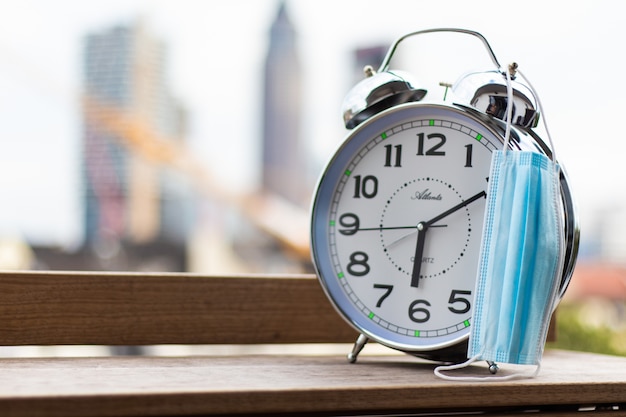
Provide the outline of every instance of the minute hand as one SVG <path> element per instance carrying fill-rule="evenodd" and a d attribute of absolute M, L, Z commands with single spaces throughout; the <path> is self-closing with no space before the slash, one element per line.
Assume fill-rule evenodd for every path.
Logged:
<path fill-rule="evenodd" d="M 426 226 L 430 226 L 444 218 L 449 215 L 471 203 L 479 199 L 479 198 L 486 197 L 486 191 L 482 191 L 444 212 L 431 219 L 425 223 Z"/>

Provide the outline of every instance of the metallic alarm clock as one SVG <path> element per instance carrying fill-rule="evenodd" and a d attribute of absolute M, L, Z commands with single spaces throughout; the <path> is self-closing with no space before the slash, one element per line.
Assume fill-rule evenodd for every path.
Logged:
<path fill-rule="evenodd" d="M 465 360 L 470 329 L 488 180 L 492 151 L 503 148 L 507 102 L 504 73 L 485 38 L 477 32 L 459 29 L 434 29 L 411 33 L 400 38 L 393 44 L 378 72 L 366 69 L 367 77 L 353 88 L 344 101 L 343 114 L 345 126 L 351 130 L 325 166 L 314 193 L 311 215 L 311 247 L 313 263 L 324 291 L 340 315 L 361 334 L 348 358 L 353 361 L 368 340 L 427 359 L 450 362 Z M 485 46 L 494 68 L 487 71 L 463 73 L 452 86 L 449 100 L 430 99 L 427 91 L 407 72 L 389 69 L 389 63 L 399 44 L 407 38 L 433 32 L 445 32 L 477 38 Z M 528 86 L 515 78 L 513 82 L 513 126 L 511 130 L 511 147 L 551 155 L 551 150 L 536 131 L 539 118 L 535 95 Z M 573 272 L 578 250 L 579 228 L 575 206 L 566 174 L 563 169 L 560 180 L 565 254 L 559 297 L 563 296 Z M 429 224 L 428 236 L 417 231 L 425 221 Z"/>

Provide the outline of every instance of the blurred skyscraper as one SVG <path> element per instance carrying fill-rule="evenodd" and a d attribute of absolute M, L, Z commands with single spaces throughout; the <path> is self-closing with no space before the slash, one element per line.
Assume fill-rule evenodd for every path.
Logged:
<path fill-rule="evenodd" d="M 311 191 L 307 181 L 307 163 L 302 142 L 301 125 L 302 95 L 302 84 L 301 67 L 297 47 L 295 29 L 287 13 L 285 3 L 281 1 L 276 18 L 271 25 L 269 47 L 266 59 L 264 77 L 262 164 L 262 191 L 281 196 L 293 203 L 301 205 L 306 202 Z"/>
<path fill-rule="evenodd" d="M 83 122 L 83 149 L 85 224 L 85 244 L 96 247 L 103 242 L 124 243 L 131 245 L 144 245 L 159 242 L 183 245 L 187 236 L 190 206 L 189 191 L 185 182 L 173 172 L 158 166 L 150 156 L 157 149 L 152 145 L 160 140 L 183 141 L 185 126 L 185 112 L 171 94 L 167 84 L 166 63 L 166 49 L 162 42 L 152 37 L 140 23 L 112 28 L 88 35 L 85 40 L 83 53 L 84 95 Z"/>
<path fill-rule="evenodd" d="M 371 65 L 376 72 L 379 68 L 384 59 L 389 48 L 389 45 L 371 45 L 366 47 L 361 47 L 354 50 L 352 55 L 353 59 L 353 74 L 352 81 L 354 85 L 365 78 L 364 71 L 364 66 Z"/>

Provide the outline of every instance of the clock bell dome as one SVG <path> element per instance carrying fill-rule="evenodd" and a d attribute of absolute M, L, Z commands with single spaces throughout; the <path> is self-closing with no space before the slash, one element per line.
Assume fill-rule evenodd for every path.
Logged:
<path fill-rule="evenodd" d="M 488 71 L 465 74 L 451 87 L 455 97 L 461 104 L 470 106 L 497 119 L 506 121 L 507 99 L 507 89 L 505 75 L 499 71 Z M 539 112 L 537 111 L 536 100 L 531 90 L 523 84 L 514 79 L 511 81 L 513 92 L 513 109 L 512 124 L 528 128 L 533 128 L 537 126 L 539 119 Z"/>
<path fill-rule="evenodd" d="M 377 73 L 368 65 L 364 70 L 366 77 L 349 91 L 342 105 L 342 113 L 346 128 L 352 129 L 372 116 L 384 110 L 402 103 L 420 101 L 428 91 L 418 86 L 409 74 L 401 71 L 385 71 Z"/>

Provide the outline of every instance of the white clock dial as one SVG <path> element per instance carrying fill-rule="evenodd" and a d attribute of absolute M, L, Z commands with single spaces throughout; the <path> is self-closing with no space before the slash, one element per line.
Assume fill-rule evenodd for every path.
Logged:
<path fill-rule="evenodd" d="M 503 146 L 498 132 L 462 110 L 445 106 L 413 104 L 398 107 L 378 115 L 362 125 L 347 139 L 328 165 L 320 181 L 313 208 L 312 239 L 316 268 L 326 291 L 345 318 L 362 332 L 386 345 L 405 350 L 437 349 L 452 345 L 467 337 L 471 323 L 473 299 L 485 204 L 485 198 L 492 151 Z"/>

